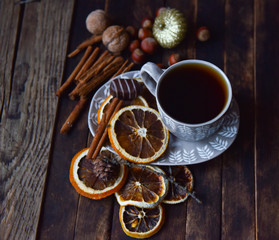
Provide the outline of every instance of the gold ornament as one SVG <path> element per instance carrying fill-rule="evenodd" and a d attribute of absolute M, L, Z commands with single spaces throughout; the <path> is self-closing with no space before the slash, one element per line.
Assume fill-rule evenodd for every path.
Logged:
<path fill-rule="evenodd" d="M 186 21 L 182 13 L 179 11 L 175 9 L 167 9 L 164 11 L 155 19 L 153 27 L 153 34 L 158 43 L 164 48 L 172 48 L 176 46 L 182 41 L 185 36 L 186 30 Z"/>

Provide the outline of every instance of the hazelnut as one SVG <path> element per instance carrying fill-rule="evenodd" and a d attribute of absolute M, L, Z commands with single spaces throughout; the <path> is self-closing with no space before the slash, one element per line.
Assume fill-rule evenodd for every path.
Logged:
<path fill-rule="evenodd" d="M 138 37 L 140 40 L 144 40 L 143 39 L 148 37 L 152 37 L 153 35 L 151 30 L 147 28 L 140 28 L 138 32 Z"/>
<path fill-rule="evenodd" d="M 94 11 L 93 11 L 87 16 L 86 21 L 86 27 L 89 32 L 93 34 L 99 35 L 102 34 L 105 29 L 110 25 L 110 21 L 108 16 L 105 12 L 104 10 L 98 9 Z"/>
<path fill-rule="evenodd" d="M 156 64 L 159 68 L 164 69 L 165 67 L 163 63 L 158 63 Z"/>
<path fill-rule="evenodd" d="M 141 43 L 141 49 L 145 52 L 149 54 L 153 54 L 157 49 L 158 48 L 158 44 L 156 40 L 152 37 L 148 37 L 144 39 L 143 39 Z"/>
<path fill-rule="evenodd" d="M 209 40 L 210 36 L 210 32 L 208 28 L 206 26 L 202 26 L 204 27 L 201 27 L 197 30 L 196 35 L 197 39 L 200 41 L 204 42 L 208 40 Z"/>
<path fill-rule="evenodd" d="M 109 51 L 113 53 L 118 54 L 122 51 L 128 46 L 129 42 L 129 35 L 126 30 L 122 27 L 117 25 L 115 25 L 108 27 L 103 33 L 102 37 L 102 41 Z"/>
<path fill-rule="evenodd" d="M 127 33 L 128 32 L 132 38 L 136 38 L 137 36 L 137 29 L 133 26 L 127 26 L 126 29 Z"/>
<path fill-rule="evenodd" d="M 166 7 L 159 7 L 161 8 L 157 9 L 156 13 L 156 17 L 159 16 L 162 12 L 166 10 Z"/>
<path fill-rule="evenodd" d="M 145 59 L 145 55 L 143 51 L 140 49 L 139 48 L 135 49 L 132 53 L 132 56 L 131 56 L 134 63 L 139 64 L 143 63 Z"/>
<path fill-rule="evenodd" d="M 180 61 L 180 55 L 178 53 L 174 53 L 172 54 L 171 54 L 168 60 L 168 64 L 169 66 L 174 64 Z"/>
<path fill-rule="evenodd" d="M 153 20 L 151 18 L 147 17 L 146 17 L 142 20 L 141 24 L 142 28 L 145 28 L 152 29 L 153 24 Z"/>
<path fill-rule="evenodd" d="M 130 43 L 129 48 L 130 52 L 133 52 L 135 49 L 140 47 L 140 42 L 137 38 L 136 40 L 134 40 Z"/>

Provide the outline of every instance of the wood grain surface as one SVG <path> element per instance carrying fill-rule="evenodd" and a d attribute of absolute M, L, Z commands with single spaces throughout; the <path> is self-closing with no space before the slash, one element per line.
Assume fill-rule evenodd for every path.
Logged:
<path fill-rule="evenodd" d="M 202 205 L 190 198 L 186 202 L 175 205 L 165 205 L 166 214 L 165 223 L 160 231 L 148 239 L 198 239 L 243 239 L 268 240 L 279 239 L 279 193 L 278 176 L 279 166 L 278 131 L 279 114 L 278 101 L 279 81 L 278 54 L 279 2 L 275 0 L 249 0 L 245 1 L 201 0 L 156 0 L 152 1 L 144 0 L 127 1 L 79 0 L 58 1 L 54 0 L 42 0 L 24 4 L 17 4 L 9 0 L 0 0 L 0 160 L 0 239 L 100 239 L 125 240 L 132 239 L 123 232 L 119 220 L 119 205 L 113 195 L 101 200 L 91 200 L 77 194 L 69 180 L 69 171 L 71 159 L 80 150 L 90 145 L 92 138 L 87 125 L 87 117 L 90 100 L 69 134 L 60 134 L 60 129 L 77 102 L 68 98 L 69 89 L 62 97 L 58 98 L 55 93 L 72 72 L 83 54 L 67 59 L 67 54 L 73 51 L 77 45 L 91 36 L 85 27 L 85 19 L 92 10 L 107 8 L 114 24 L 139 26 L 144 17 L 154 17 L 157 9 L 162 6 L 174 8 L 182 11 L 187 21 L 187 35 L 183 42 L 173 49 L 161 49 L 154 55 L 148 57 L 150 61 L 167 65 L 169 54 L 179 52 L 183 59 L 195 58 L 210 61 L 225 71 L 231 82 L 234 96 L 240 108 L 240 129 L 235 142 L 225 153 L 210 161 L 188 166 L 194 176 L 196 196 L 201 200 Z M 209 27 L 212 37 L 206 42 L 196 41 L 195 33 L 197 28 L 205 25 Z M 126 50 L 124 57 L 129 59 L 130 53 Z M 133 69 L 140 69 L 141 65 L 136 65 Z M 102 51 L 105 47 L 100 44 Z"/>
<path fill-rule="evenodd" d="M 264 1 L 258 1 L 255 3 L 256 13 L 256 22 L 255 35 L 256 39 L 255 72 L 255 77 L 254 81 L 255 87 L 255 103 L 256 121 L 255 125 L 256 145 L 255 179 L 256 189 L 256 212 L 257 216 L 256 227 L 259 239 L 276 239 L 279 235 L 279 218 L 278 214 L 279 204 L 278 169 L 279 171 L 278 156 L 278 135 L 278 112 L 278 91 L 279 83 L 278 79 L 279 73 L 278 64 L 279 60 L 278 51 L 278 47 L 275 43 L 278 38 L 278 32 L 272 33 L 272 29 L 278 27 L 279 23 L 279 19 L 276 13 L 276 9 L 278 9 L 279 5 L 278 1 L 273 1 L 269 3 Z"/>
<path fill-rule="evenodd" d="M 73 9 L 73 1 L 42 1 L 23 6 L 15 5 L 13 1 L 1 1 L 1 31 L 5 31 L 1 37 L 1 55 L 8 59 L 1 66 L 1 92 L 2 98 L 1 107 L 1 194 L 1 239 L 30 239 L 35 238 L 37 230 L 45 183 L 47 168 L 49 161 L 53 131 L 58 101 L 55 95 L 55 91 L 60 84 L 63 72 L 71 23 L 71 17 Z"/>

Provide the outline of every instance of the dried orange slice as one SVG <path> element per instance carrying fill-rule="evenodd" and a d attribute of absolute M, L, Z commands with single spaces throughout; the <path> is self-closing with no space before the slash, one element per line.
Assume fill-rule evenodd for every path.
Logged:
<path fill-rule="evenodd" d="M 164 166 L 166 167 L 162 167 L 162 168 L 170 180 L 169 183 L 169 188 L 168 192 L 163 201 L 163 203 L 171 204 L 175 204 L 183 202 L 187 199 L 189 195 L 188 193 L 192 191 L 193 189 L 193 176 L 190 170 L 185 166 Z"/>
<path fill-rule="evenodd" d="M 98 110 L 97 115 L 97 119 L 98 123 L 100 123 L 103 115 L 105 111 L 105 109 L 107 109 L 108 104 L 112 101 L 113 97 L 112 95 L 109 95 L 102 103 Z"/>
<path fill-rule="evenodd" d="M 167 147 L 169 138 L 169 133 L 162 121 L 158 112 L 152 108 L 141 106 L 129 106 L 124 108 L 123 108 L 116 113 L 110 122 L 108 132 L 110 142 L 113 148 L 122 158 L 135 163 L 149 163 L 154 161 L 164 153 Z"/>
<path fill-rule="evenodd" d="M 85 148 L 76 154 L 73 158 L 71 164 L 69 177 L 71 183 L 75 189 L 80 195 L 93 199 L 100 199 L 108 196 L 114 193 L 120 189 L 124 185 L 127 175 L 127 166 L 118 163 L 112 160 L 120 157 L 103 148 L 95 160 L 87 159 L 86 158 L 89 148 Z"/>
<path fill-rule="evenodd" d="M 97 120 L 99 124 L 101 120 L 103 115 L 107 108 L 109 103 L 112 101 L 113 97 L 112 95 L 109 95 L 102 103 L 98 110 L 97 115 Z M 144 97 L 140 96 L 138 96 L 138 97 L 130 101 L 124 101 L 123 106 L 134 105 L 147 106 L 148 108 L 148 104 Z"/>
<path fill-rule="evenodd" d="M 160 168 L 153 166 L 144 166 L 140 165 L 139 167 L 130 167 L 127 179 L 123 187 L 119 191 L 115 193 L 116 198 L 118 202 L 121 206 L 132 205 L 139 207 L 146 208 L 153 208 L 159 204 L 163 199 L 166 195 L 168 190 L 168 179 L 164 178 L 165 174 Z"/>
<path fill-rule="evenodd" d="M 128 236 L 136 238 L 146 238 L 150 237 L 156 233 L 160 230 L 164 222 L 165 216 L 164 209 L 161 204 L 154 208 L 150 209 L 138 208 L 139 207 L 128 205 L 130 206 L 121 206 L 119 212 L 119 217 L 121 225 L 123 230 Z"/>
<path fill-rule="evenodd" d="M 143 82 L 142 78 L 138 77 L 139 78 L 133 78 L 133 80 L 137 80 L 138 82 L 143 84 Z"/>

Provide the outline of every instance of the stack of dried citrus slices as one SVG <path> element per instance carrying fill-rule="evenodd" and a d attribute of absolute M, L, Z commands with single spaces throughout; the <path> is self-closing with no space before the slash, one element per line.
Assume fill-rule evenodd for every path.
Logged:
<path fill-rule="evenodd" d="M 124 232 L 129 236 L 137 238 L 147 238 L 158 232 L 163 225 L 165 216 L 163 204 L 174 204 L 184 202 L 193 188 L 193 176 L 189 169 L 185 166 L 166 167 L 160 168 L 156 166 L 151 166 L 148 164 L 159 158 L 165 151 L 168 145 L 169 137 L 169 133 L 162 121 L 158 112 L 154 109 L 149 107 L 147 102 L 141 95 L 130 101 L 126 101 L 124 105 L 112 118 L 108 127 L 108 133 L 110 144 L 116 153 L 111 152 L 105 148 L 102 149 L 96 159 L 87 159 L 88 148 L 84 149 L 75 155 L 72 161 L 70 169 L 70 180 L 73 186 L 79 194 L 92 199 L 100 199 L 108 196 L 114 194 L 120 206 L 119 216 L 120 222 Z M 107 109 L 107 107 L 113 98 L 111 95 L 107 97 L 99 108 L 97 116 L 99 123 Z"/>

